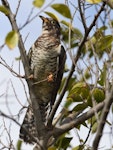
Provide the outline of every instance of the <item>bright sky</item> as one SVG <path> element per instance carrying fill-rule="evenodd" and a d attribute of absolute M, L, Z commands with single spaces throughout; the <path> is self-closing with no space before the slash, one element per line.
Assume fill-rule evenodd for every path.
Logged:
<path fill-rule="evenodd" d="M 26 104 L 26 97 L 23 85 L 21 81 L 17 78 L 13 76 L 10 72 L 1 65 L 0 65 L 0 110 L 7 114 L 15 116 L 16 115 L 17 115 L 21 107 L 21 104 L 24 105 Z M 25 39 L 28 35 L 25 45 L 26 50 L 28 51 L 32 44 L 41 33 L 41 26 L 42 22 L 38 16 L 37 18 L 24 28 L 21 32 L 23 39 Z M 3 131 L 5 125 L 9 131 L 9 127 L 11 127 L 10 131 L 11 133 L 11 137 L 15 146 L 18 139 L 19 133 L 19 127 L 14 123 L 0 117 L 0 137 L 1 141 L 5 144 L 7 143 L 8 137 L 6 131 Z M 14 59 L 20 56 L 18 49 L 10 50 L 5 46 L 5 47 L 1 52 L 0 50 L 0 54 L 7 63 L 11 66 L 13 66 L 14 70 L 18 72 L 19 70 L 19 62 Z M 31 10 L 32 6 L 32 0 L 22 0 L 18 15 L 17 16 L 17 20 L 18 26 L 19 26 L 23 25 Z M 10 30 L 11 32 L 11 27 L 7 19 L 4 15 L 0 13 L 0 44 L 1 46 L 4 42 L 5 37 Z M 107 138 L 110 136 L 106 134 L 102 140 L 102 146 L 105 148 L 104 146 L 111 146 L 111 140 Z M 79 133 L 84 140 L 87 135 L 88 129 L 81 127 L 81 132 Z M 82 26 L 79 19 L 77 14 L 77 17 L 74 23 L 74 26 L 79 28 L 83 32 Z M 14 13 L 17 5 L 17 1 L 13 0 L 9 0 L 13 11 Z M 22 150 L 26 150 L 26 148 L 30 150 L 32 149 L 32 146 L 27 145 L 23 144 Z M 72 144 L 75 145 L 79 144 L 78 138 L 77 137 L 73 139 Z M 56 12 L 54 11 L 50 7 L 45 10 L 47 11 Z M 41 10 L 35 9 L 33 14 L 32 16 Z M 23 119 L 24 115 L 24 113 L 23 112 L 21 119 L 18 121 L 21 123 Z M 24 75 L 24 72 L 21 64 L 21 75 Z M 15 88 L 16 96 L 17 96 L 19 101 L 15 98 L 15 94 L 13 88 L 14 87 Z M 61 0 L 56 0 L 53 2 L 60 3 L 61 4 Z M 45 3 L 44 7 L 50 2 L 50 0 L 49 0 Z M 72 13 L 73 13 L 74 9 L 70 4 Z M 63 17 L 57 14 L 60 19 L 64 19 Z M 25 85 L 27 91 L 27 88 L 26 83 L 22 80 Z M 75 0 L 73 0 L 70 2 L 75 3 Z M 91 21 L 89 17 L 88 22 L 90 22 Z M 41 15 L 46 15 L 43 13 L 41 13 Z M 73 136 L 75 136 L 75 134 L 73 131 Z M 90 142 L 90 140 L 88 144 L 92 144 Z M 1 96 L 3 94 L 5 96 Z M 3 121 L 4 119 L 4 123 L 3 125 Z M 0 147 L 1 149 L 1 144 Z"/>

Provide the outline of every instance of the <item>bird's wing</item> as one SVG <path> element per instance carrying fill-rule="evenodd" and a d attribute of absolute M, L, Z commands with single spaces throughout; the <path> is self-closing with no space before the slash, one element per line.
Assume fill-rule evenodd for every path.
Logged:
<path fill-rule="evenodd" d="M 33 52 L 34 47 L 34 43 L 31 48 L 30 48 L 27 56 L 28 58 L 29 65 L 30 69 L 30 73 L 33 74 L 34 74 L 33 71 L 33 67 L 31 70 L 31 65 L 32 61 L 31 63 L 32 60 L 31 60 Z"/>
<path fill-rule="evenodd" d="M 62 78 L 64 70 L 66 58 L 66 54 L 65 50 L 63 46 L 61 46 L 61 49 L 60 54 L 58 58 L 58 66 L 56 78 L 55 83 L 54 90 L 52 94 L 51 105 L 50 103 L 51 107 L 51 109 L 53 104 L 54 104 L 57 94 L 58 90 L 59 90 Z"/>
<path fill-rule="evenodd" d="M 27 57 L 28 56 L 29 65 L 31 65 L 31 61 L 32 53 L 32 46 L 29 50 Z"/>

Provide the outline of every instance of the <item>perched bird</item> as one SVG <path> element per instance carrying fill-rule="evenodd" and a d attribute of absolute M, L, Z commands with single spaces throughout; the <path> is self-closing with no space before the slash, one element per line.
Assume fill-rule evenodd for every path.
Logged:
<path fill-rule="evenodd" d="M 47 110 L 52 109 L 52 107 L 55 101 L 57 94 L 58 90 L 60 86 L 64 70 L 64 66 L 66 58 L 66 54 L 64 48 L 61 44 L 60 37 L 60 26 L 57 20 L 56 20 L 52 18 L 48 18 L 41 16 L 39 17 L 43 20 L 42 27 L 42 35 L 38 38 L 30 49 L 29 52 L 28 56 L 30 68 L 33 76 L 34 90 L 40 109 L 41 115 L 42 115 L 42 119 L 45 123 L 47 121 L 47 117 L 49 113 L 47 115 Z M 22 126 L 20 130 L 20 138 L 24 140 L 27 143 L 33 143 L 33 139 L 27 134 L 26 130 L 23 129 L 23 127 L 27 129 L 27 130 L 34 138 L 37 137 L 36 132 L 33 110 L 32 111 L 32 106 L 31 103 L 28 107 L 28 109 L 23 122 Z"/>

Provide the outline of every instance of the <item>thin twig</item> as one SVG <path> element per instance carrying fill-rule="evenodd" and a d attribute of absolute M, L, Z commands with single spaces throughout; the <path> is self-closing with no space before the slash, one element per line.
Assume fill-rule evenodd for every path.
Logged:
<path fill-rule="evenodd" d="M 21 30 L 32 21 L 30 18 L 33 13 L 34 8 L 33 6 L 25 22 L 19 29 L 20 30 Z M 35 19 L 35 18 L 34 17 L 34 19 Z"/>
<path fill-rule="evenodd" d="M 95 51 L 95 49 L 92 43 L 90 42 L 93 53 L 93 55 L 94 57 L 96 70 L 94 74 L 95 74 L 95 82 L 93 88 L 91 92 L 92 98 L 92 103 L 94 108 L 95 108 L 96 102 L 94 97 L 93 94 L 94 91 L 97 86 L 99 78 L 99 68 L 97 60 L 98 57 Z M 95 115 L 98 122 L 99 122 L 99 119 L 98 114 L 95 109 Z"/>
<path fill-rule="evenodd" d="M 107 96 L 106 95 L 107 98 L 105 102 L 105 103 L 102 113 L 99 125 L 98 126 L 95 138 L 93 142 L 93 149 L 91 150 L 97 150 L 98 148 L 99 143 L 102 136 L 103 130 L 105 125 L 106 119 L 108 115 L 110 108 L 111 105 L 113 101 L 113 86 L 112 86 L 110 94 L 109 92 Z"/>
<path fill-rule="evenodd" d="M 47 8 L 56 0 L 53 0 L 49 3 L 44 7 L 42 7 L 44 8 L 39 11 L 41 12 L 39 12 L 30 19 L 29 17 L 24 24 L 18 29 L 21 30 L 27 25 L 31 22 L 36 18 L 38 17 L 40 13 L 44 12 L 46 8 Z"/>
<path fill-rule="evenodd" d="M 12 115 L 11 108 L 10 108 L 8 100 L 8 93 L 10 88 L 9 87 L 10 83 L 10 79 L 7 83 L 6 91 L 5 96 L 5 101 L 8 112 L 12 117 Z"/>
<path fill-rule="evenodd" d="M 10 123 L 9 130 L 7 129 L 6 124 L 4 120 L 4 117 L 3 119 L 4 129 L 6 132 L 8 136 L 8 139 L 7 139 L 9 147 L 9 150 L 13 149 L 14 150 L 15 150 L 13 143 L 13 140 L 11 138 L 11 134 L 10 133 L 11 129 L 11 125 Z"/>
<path fill-rule="evenodd" d="M 85 43 L 90 32 L 95 25 L 96 22 L 99 16 L 103 10 L 106 4 L 104 2 L 103 4 L 95 17 L 91 24 L 87 30 L 87 31 L 84 36 L 78 48 L 76 56 L 74 60 L 75 60 L 74 63 L 72 63 L 71 69 L 66 79 L 63 87 L 60 94 L 59 98 L 57 99 L 55 104 L 54 105 L 49 117 L 48 122 L 51 122 L 52 124 L 52 121 L 57 110 L 62 100 L 67 88 L 68 84 L 73 73 L 75 69 L 75 67 L 79 58 L 80 58 L 82 49 Z"/>
<path fill-rule="evenodd" d="M 0 51 L 4 48 L 5 44 L 2 44 L 0 47 Z"/>
<path fill-rule="evenodd" d="M 18 12 L 20 7 L 21 1 L 22 0 L 18 0 L 18 4 L 16 10 L 14 18 L 15 17 L 16 18 Z"/>
<path fill-rule="evenodd" d="M 40 81 L 39 81 L 32 84 L 35 85 L 39 84 L 48 80 L 47 78 L 45 79 L 44 79 Z"/>
<path fill-rule="evenodd" d="M 89 131 L 85 140 L 82 145 L 85 145 L 88 140 L 89 137 L 91 132 L 92 126 L 92 125 L 91 123 L 89 130 Z"/>
<path fill-rule="evenodd" d="M 28 84 L 29 89 L 30 97 L 32 104 L 34 116 L 36 127 L 37 132 L 39 137 L 42 136 L 43 136 L 44 139 L 46 131 L 44 123 L 42 120 L 41 113 L 40 114 L 39 104 L 38 104 L 36 95 L 34 94 L 33 81 L 28 78 L 30 75 L 31 74 L 28 60 L 26 53 L 26 52 L 23 41 L 21 37 L 21 35 L 19 31 L 18 24 L 17 26 L 16 20 L 13 13 L 12 12 L 10 8 L 9 4 L 7 0 L 1 0 L 2 4 L 7 8 L 9 12 L 7 16 L 11 24 L 13 30 L 17 31 L 19 36 L 19 40 L 18 45 L 20 51 L 21 57 L 22 62 L 24 67 L 26 80 Z M 45 145 L 42 145 L 41 149 L 44 150 L 45 150 Z M 41 140 L 43 141 L 46 139 Z"/>
<path fill-rule="evenodd" d="M 107 68 L 106 72 L 107 70 L 106 81 L 105 79 L 106 83 L 105 82 L 106 86 L 106 95 L 107 101 L 106 99 L 105 105 L 102 112 L 100 119 L 98 123 L 98 126 L 95 138 L 93 142 L 93 146 L 92 150 L 97 150 L 99 145 L 100 140 L 102 136 L 104 128 L 108 114 L 111 106 L 113 102 L 113 80 L 112 83 L 109 83 L 109 73 L 111 72 L 112 68 L 111 61 L 110 61 L 106 63 L 107 67 Z M 109 58 L 113 58 L 112 57 L 112 55 L 110 55 Z M 110 60 L 112 59 L 108 59 Z M 111 89 L 110 87 L 111 85 Z"/>
<path fill-rule="evenodd" d="M 0 110 L 0 116 L 2 116 L 13 121 L 14 122 L 19 126 L 21 127 L 21 124 L 13 118 L 10 116 L 4 113 Z M 39 140 L 38 142 L 38 138 L 37 140 L 30 134 L 26 128 L 22 127 L 23 129 L 23 131 L 24 129 L 26 133 L 31 137 L 33 138 L 31 139 L 35 140 L 33 141 L 40 145 Z"/>
<path fill-rule="evenodd" d="M 88 28 L 87 28 L 85 16 L 83 15 L 85 15 L 82 10 L 81 5 L 82 4 L 81 0 L 78 0 L 79 11 L 80 13 L 81 18 L 84 28 L 85 32 L 86 32 Z M 83 1 L 83 3 L 84 3 L 84 2 Z"/>
<path fill-rule="evenodd" d="M 3 64 L 0 60 L 0 64 L 2 65 L 10 71 L 15 77 L 23 78 L 25 77 L 21 75 L 16 72 L 8 65 L 4 59 L 0 56 L 0 58 L 3 62 Z"/>
<path fill-rule="evenodd" d="M 20 105 L 23 107 L 22 103 L 21 102 L 18 97 L 13 84 L 10 78 L 10 82 L 14 93 L 15 97 Z"/>

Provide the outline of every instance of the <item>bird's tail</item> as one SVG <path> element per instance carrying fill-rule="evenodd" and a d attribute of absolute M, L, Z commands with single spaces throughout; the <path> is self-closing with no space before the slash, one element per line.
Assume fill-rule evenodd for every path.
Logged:
<path fill-rule="evenodd" d="M 26 143 L 30 143 L 31 144 L 35 143 L 35 141 L 36 141 L 38 137 L 37 138 L 37 133 L 35 123 L 34 117 L 33 110 L 31 106 L 32 105 L 29 105 L 24 119 L 20 129 L 20 133 L 19 137 L 25 141 Z M 45 103 L 39 105 L 40 109 L 41 117 L 42 117 L 42 121 L 46 124 L 47 117 L 48 105 L 49 104 L 43 104 Z"/>
<path fill-rule="evenodd" d="M 22 124 L 20 129 L 20 133 L 19 137 L 25 141 L 27 143 L 33 144 L 34 142 L 33 143 L 34 140 L 32 139 L 37 137 L 35 125 L 34 116 L 33 112 L 32 107 L 29 106 L 27 110 L 26 114 L 24 118 L 24 120 Z"/>

